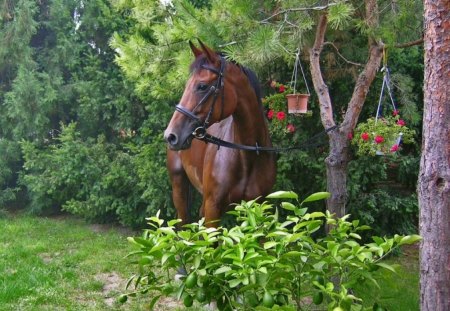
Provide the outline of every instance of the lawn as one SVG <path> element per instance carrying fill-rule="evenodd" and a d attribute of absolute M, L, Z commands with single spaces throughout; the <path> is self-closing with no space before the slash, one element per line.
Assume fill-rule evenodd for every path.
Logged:
<path fill-rule="evenodd" d="M 126 237 L 139 234 L 115 227 L 87 224 L 83 221 L 72 217 L 42 218 L 23 215 L 10 215 L 0 219 L 0 311 L 55 310 L 145 310 L 147 301 L 142 298 L 133 298 L 123 305 L 117 303 L 117 296 L 124 290 L 127 278 L 134 272 L 135 267 L 126 265 L 129 261 L 123 257 L 134 249 L 127 242 Z M 398 274 L 379 272 L 381 290 L 378 294 L 375 288 L 367 288 L 363 297 L 368 300 L 375 299 L 389 310 L 410 311 L 419 310 L 418 269 L 417 247 L 410 247 L 400 256 L 389 259 L 390 263 L 399 263 Z M 159 304 L 156 310 L 184 310 L 181 305 L 172 299 L 163 299 Z"/>
<path fill-rule="evenodd" d="M 145 310 L 145 301 L 136 297 L 123 305 L 117 302 L 118 295 L 124 290 L 127 279 L 133 272 L 133 267 L 128 267 L 124 256 L 132 250 L 125 237 L 136 234 L 122 229 L 109 226 L 87 224 L 83 221 L 70 217 L 42 218 L 20 215 L 0 218 L 0 311 L 54 310 Z M 172 310 L 177 308 L 172 300 L 166 303 Z M 169 309 L 160 306 L 160 310 Z"/>

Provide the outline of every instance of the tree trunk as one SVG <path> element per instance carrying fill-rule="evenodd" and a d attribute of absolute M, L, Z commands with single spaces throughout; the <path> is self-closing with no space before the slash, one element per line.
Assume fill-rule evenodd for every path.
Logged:
<path fill-rule="evenodd" d="M 449 60 L 450 40 L 450 6 L 448 0 L 424 0 L 425 12 L 424 16 L 425 36 L 424 42 L 425 50 L 424 99 L 423 139 L 418 188 L 420 212 L 420 233 L 423 238 L 420 253 L 421 292 L 420 301 L 422 311 L 450 311 L 450 141 L 449 137 L 450 123 L 450 64 Z"/>
<path fill-rule="evenodd" d="M 338 217 L 344 216 L 346 212 L 347 190 L 347 169 L 350 159 L 348 134 L 352 132 L 356 126 L 361 111 L 370 86 L 374 79 L 381 62 L 382 56 L 382 51 L 384 46 L 382 42 L 369 37 L 368 43 L 369 47 L 369 54 L 367 62 L 359 75 L 355 84 L 354 90 L 342 123 L 339 129 L 329 132 L 330 148 L 329 156 L 325 159 L 327 170 L 327 191 L 331 193 L 330 197 L 327 201 L 327 209 Z M 319 102 L 321 119 L 323 126 L 327 129 L 335 125 L 333 114 L 333 110 L 328 88 L 323 78 L 320 66 L 320 55 L 323 48 L 327 23 L 327 16 L 325 12 L 319 17 L 314 44 L 309 53 L 311 69 L 311 74 L 315 90 L 318 96 Z M 375 28 L 378 26 L 378 8 L 376 0 L 365 0 L 366 16 L 366 22 L 370 27 Z"/>
<path fill-rule="evenodd" d="M 343 135 L 341 131 L 337 131 L 330 135 L 330 149 L 329 154 L 325 160 L 327 176 L 327 190 L 331 195 L 327 202 L 327 209 L 332 213 L 339 217 L 343 217 L 346 213 L 345 209 L 347 200 L 347 170 L 350 159 L 349 150 L 349 144 L 347 136 Z"/>

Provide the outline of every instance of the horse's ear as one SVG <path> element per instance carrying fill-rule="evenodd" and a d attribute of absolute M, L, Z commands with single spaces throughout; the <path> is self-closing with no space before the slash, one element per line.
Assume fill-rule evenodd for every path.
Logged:
<path fill-rule="evenodd" d="M 198 40 L 198 41 L 204 53 L 211 64 L 216 64 L 219 60 L 217 53 L 207 46 L 199 39 Z"/>
<path fill-rule="evenodd" d="M 203 52 L 192 43 L 193 42 L 189 40 L 189 44 L 191 49 L 193 53 L 196 58 L 202 54 Z"/>

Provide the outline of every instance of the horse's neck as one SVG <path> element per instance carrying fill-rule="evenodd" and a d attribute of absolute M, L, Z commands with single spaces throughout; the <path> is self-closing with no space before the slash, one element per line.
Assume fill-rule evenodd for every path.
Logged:
<path fill-rule="evenodd" d="M 263 109 L 257 101 L 253 98 L 241 96 L 238 103 L 237 108 L 233 116 L 234 137 L 236 142 L 239 143 L 249 145 L 270 146 L 270 138 L 265 118 L 262 109 Z"/>

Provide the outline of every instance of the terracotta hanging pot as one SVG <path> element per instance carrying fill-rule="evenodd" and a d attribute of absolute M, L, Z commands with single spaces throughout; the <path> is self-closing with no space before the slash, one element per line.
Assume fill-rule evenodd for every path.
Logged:
<path fill-rule="evenodd" d="M 307 112 L 307 107 L 309 96 L 308 94 L 288 94 L 286 96 L 288 103 L 288 112 L 294 114 L 298 114 L 298 113 L 302 114 L 306 114 Z"/>

